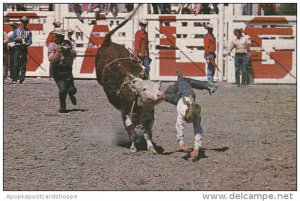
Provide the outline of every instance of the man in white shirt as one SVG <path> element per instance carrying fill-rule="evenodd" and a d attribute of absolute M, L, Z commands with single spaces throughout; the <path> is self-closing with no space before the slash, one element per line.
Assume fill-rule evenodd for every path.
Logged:
<path fill-rule="evenodd" d="M 247 47 L 247 46 L 251 44 L 251 42 L 243 33 L 242 29 L 234 29 L 234 32 L 235 38 L 230 42 L 228 52 L 224 53 L 223 56 L 224 57 L 225 57 L 230 54 L 233 49 L 235 49 L 235 77 L 237 86 L 239 87 L 241 86 L 240 81 L 240 69 L 242 69 L 242 84 L 245 85 L 246 83 L 246 69 L 248 60 Z"/>
<path fill-rule="evenodd" d="M 193 151 L 189 154 L 193 159 L 197 159 L 199 156 L 199 152 L 202 147 L 202 140 L 203 130 L 201 126 L 201 115 L 200 117 L 201 107 L 195 101 L 195 94 L 193 88 L 202 90 L 204 89 L 209 90 L 210 94 L 215 92 L 217 88 L 216 86 L 209 86 L 206 81 L 200 81 L 189 78 L 183 77 L 181 73 L 177 71 L 178 77 L 178 81 L 174 85 L 170 85 L 164 93 L 165 95 L 165 101 L 166 101 L 177 106 L 177 118 L 176 123 L 177 137 L 177 141 L 179 145 L 179 150 L 185 152 L 190 150 L 189 146 L 185 144 L 184 139 L 184 127 L 186 123 L 193 123 L 195 138 Z"/>

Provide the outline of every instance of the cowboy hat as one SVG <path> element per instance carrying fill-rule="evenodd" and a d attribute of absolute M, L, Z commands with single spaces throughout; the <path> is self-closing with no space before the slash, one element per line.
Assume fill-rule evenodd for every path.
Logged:
<path fill-rule="evenodd" d="M 24 22 L 28 23 L 29 21 L 29 19 L 25 16 L 23 16 L 20 20 L 22 23 L 26 23 Z"/>
<path fill-rule="evenodd" d="M 142 26 L 147 26 L 148 22 L 148 21 L 142 18 L 142 19 L 139 20 L 139 25 Z"/>
<path fill-rule="evenodd" d="M 69 29 L 67 30 L 68 34 L 72 35 L 74 32 L 74 30 L 73 29 Z"/>
<path fill-rule="evenodd" d="M 236 33 L 240 33 L 240 35 L 243 31 L 243 29 L 241 27 L 240 29 L 236 28 L 234 30 L 234 35 Z"/>
<path fill-rule="evenodd" d="M 187 111 L 186 110 L 185 120 L 189 123 L 199 120 L 202 117 L 200 116 L 201 110 L 201 106 L 198 104 L 194 103 L 194 104 L 189 105 Z"/>
<path fill-rule="evenodd" d="M 210 23 L 209 23 L 204 26 L 206 30 L 207 29 L 213 29 L 213 25 Z"/>
<path fill-rule="evenodd" d="M 54 27 L 58 28 L 61 27 L 62 23 L 58 21 L 54 21 L 56 22 L 53 22 Z"/>

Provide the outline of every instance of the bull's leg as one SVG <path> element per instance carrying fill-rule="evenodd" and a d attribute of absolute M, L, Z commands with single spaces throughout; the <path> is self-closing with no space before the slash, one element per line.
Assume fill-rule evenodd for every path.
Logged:
<path fill-rule="evenodd" d="M 123 119 L 126 130 L 129 136 L 129 137 L 131 144 L 130 148 L 130 152 L 134 153 L 137 152 L 137 147 L 136 149 L 135 145 L 137 138 L 137 134 L 136 134 L 134 126 L 130 117 L 128 116 L 130 115 L 123 115 Z"/>
<path fill-rule="evenodd" d="M 154 122 L 154 118 L 151 118 L 153 119 L 147 121 L 145 125 L 145 128 L 144 137 L 147 143 L 147 148 L 149 152 L 149 153 L 153 154 L 157 154 L 157 152 L 154 148 L 152 141 L 152 129 Z"/>

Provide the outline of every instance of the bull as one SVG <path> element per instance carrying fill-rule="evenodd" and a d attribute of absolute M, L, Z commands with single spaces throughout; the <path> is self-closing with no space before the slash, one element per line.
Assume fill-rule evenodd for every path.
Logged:
<path fill-rule="evenodd" d="M 137 58 L 127 49 L 121 45 L 111 41 L 111 36 L 129 21 L 135 13 L 139 6 L 126 18 L 126 19 L 106 35 L 104 40 L 102 46 L 98 49 L 95 62 L 96 66 L 96 74 L 98 83 L 102 86 L 110 103 L 117 109 L 121 111 L 122 119 L 130 140 L 130 152 L 137 152 L 136 144 L 137 138 L 136 128 L 139 127 L 144 129 L 144 137 L 147 143 L 147 148 L 149 152 L 153 154 L 157 153 L 152 142 L 152 129 L 154 121 L 154 106 L 163 101 L 164 99 L 164 93 L 159 90 L 159 84 L 150 81 L 144 68 L 139 62 Z"/>

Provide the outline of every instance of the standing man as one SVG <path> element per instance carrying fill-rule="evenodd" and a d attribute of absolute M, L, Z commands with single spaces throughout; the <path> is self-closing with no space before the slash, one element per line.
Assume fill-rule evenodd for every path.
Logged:
<path fill-rule="evenodd" d="M 204 38 L 204 44 L 205 58 L 207 62 L 207 77 L 208 83 L 209 85 L 213 85 L 213 78 L 215 74 L 215 68 L 217 68 L 217 66 L 215 62 L 216 54 L 215 55 L 216 47 L 216 40 L 213 34 L 213 25 L 209 23 L 210 24 L 205 25 L 205 29 L 208 31 Z"/>
<path fill-rule="evenodd" d="M 9 59 L 10 77 L 13 81 L 14 73 L 14 62 L 13 64 L 14 58 L 13 59 L 14 55 L 14 52 L 16 44 L 16 43 L 12 41 L 14 31 L 18 28 L 18 24 L 14 22 L 14 23 L 11 24 L 12 30 L 7 34 L 7 38 L 9 39 L 8 47 Z"/>
<path fill-rule="evenodd" d="M 68 94 L 73 105 L 76 105 L 77 101 L 74 95 L 76 94 L 77 90 L 74 85 L 74 82 L 72 72 L 72 68 L 73 60 L 76 56 L 76 51 L 72 47 L 69 41 L 64 40 L 63 30 L 58 31 L 54 32 L 55 36 L 55 41 L 50 44 L 48 48 L 48 58 L 52 66 L 52 74 L 55 81 L 59 89 L 59 96 L 60 104 L 59 113 L 67 113 L 66 106 L 66 98 Z"/>
<path fill-rule="evenodd" d="M 185 144 L 184 139 L 184 129 L 186 123 L 193 123 L 194 132 L 195 136 L 194 146 L 193 150 L 189 155 L 194 159 L 198 158 L 200 149 L 202 148 L 202 144 L 203 130 L 201 124 L 201 117 L 200 113 L 202 108 L 195 102 L 195 94 L 193 88 L 202 90 L 204 89 L 208 90 L 210 94 L 215 92 L 217 88 L 216 86 L 209 87 L 206 81 L 200 81 L 189 78 L 185 78 L 181 73 L 177 71 L 178 77 L 178 81 L 174 85 L 170 85 L 164 93 L 165 95 L 165 101 L 166 101 L 177 106 L 177 118 L 176 123 L 177 137 L 177 141 L 179 145 L 179 150 L 186 152 L 190 150 L 189 146 Z"/>
<path fill-rule="evenodd" d="M 149 51 L 149 47 L 148 34 L 146 30 L 147 24 L 148 24 L 147 20 L 143 19 L 141 19 L 139 23 L 141 29 L 135 33 L 135 46 L 134 53 L 142 62 L 142 64 L 145 68 L 148 74 L 149 74 L 150 70 L 150 64 Z"/>
<path fill-rule="evenodd" d="M 28 22 L 29 24 L 29 19 L 25 16 L 23 16 L 20 20 L 22 24 L 22 27 L 15 30 L 13 34 L 12 41 L 15 42 L 15 47 L 13 59 L 14 66 L 13 71 L 13 79 L 12 83 L 15 84 L 20 76 L 20 84 L 24 83 L 25 78 L 27 61 L 28 52 L 28 48 L 32 43 L 32 33 L 27 27 Z M 21 71 L 21 75 L 18 74 L 20 74 L 20 69 Z"/>
<path fill-rule="evenodd" d="M 3 79 L 6 80 L 7 80 L 8 76 L 8 49 L 9 37 L 8 39 L 7 34 L 4 30 L 3 33 L 3 69 L 4 67 L 3 72 L 3 77 L 4 75 Z"/>
<path fill-rule="evenodd" d="M 251 41 L 246 37 L 241 33 L 243 33 L 242 29 L 234 29 L 234 33 L 235 37 L 233 39 L 230 43 L 228 52 L 224 53 L 223 56 L 224 57 L 225 57 L 230 54 L 233 49 L 235 49 L 235 75 L 236 83 L 238 87 L 241 87 L 240 80 L 240 69 L 242 69 L 242 85 L 245 85 L 246 83 L 246 69 L 248 61 L 247 46 L 250 45 L 251 45 Z"/>

